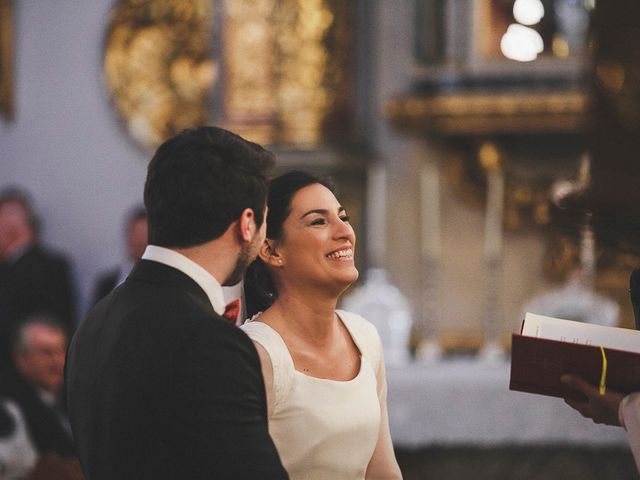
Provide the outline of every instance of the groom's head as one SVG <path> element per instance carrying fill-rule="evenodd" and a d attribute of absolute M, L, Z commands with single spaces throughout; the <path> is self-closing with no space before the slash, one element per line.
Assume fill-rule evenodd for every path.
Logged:
<path fill-rule="evenodd" d="M 148 216 L 150 244 L 171 248 L 186 248 L 201 245 L 222 236 L 230 225 L 239 219 L 243 211 L 251 208 L 258 230 L 263 222 L 269 182 L 268 175 L 274 163 L 273 155 L 258 145 L 248 141 L 226 130 L 215 127 L 200 127 L 186 130 L 168 140 L 160 146 L 149 164 L 144 194 L 144 201 Z"/>

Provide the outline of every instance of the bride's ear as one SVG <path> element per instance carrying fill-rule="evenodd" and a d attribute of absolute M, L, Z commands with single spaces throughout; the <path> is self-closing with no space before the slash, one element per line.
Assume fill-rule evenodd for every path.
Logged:
<path fill-rule="evenodd" d="M 282 258 L 279 253 L 276 247 L 276 242 L 271 239 L 265 239 L 262 245 L 258 254 L 262 261 L 268 265 L 274 267 L 278 267 L 282 266 L 283 262 Z"/>

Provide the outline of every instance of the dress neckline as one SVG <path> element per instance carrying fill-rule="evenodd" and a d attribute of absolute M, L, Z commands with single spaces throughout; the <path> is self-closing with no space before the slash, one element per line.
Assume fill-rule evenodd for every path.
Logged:
<path fill-rule="evenodd" d="M 364 365 L 362 350 L 348 323 L 343 318 L 337 310 L 336 315 L 338 319 L 345 327 L 351 339 L 355 345 L 359 353 L 360 367 L 359 365 L 358 373 L 352 378 L 348 380 L 338 380 L 327 378 L 318 377 L 304 373 L 296 368 L 290 351 L 279 332 L 269 325 L 259 320 L 258 319 L 262 312 L 255 315 L 248 322 L 254 322 L 263 325 L 274 333 L 280 340 L 286 349 L 292 363 L 294 372 L 304 378 L 313 381 L 325 382 L 333 384 L 349 384 L 355 382 L 362 376 Z"/>

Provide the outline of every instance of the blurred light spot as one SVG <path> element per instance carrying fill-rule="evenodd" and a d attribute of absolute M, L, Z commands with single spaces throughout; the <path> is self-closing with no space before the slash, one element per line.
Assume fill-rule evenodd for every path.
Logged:
<path fill-rule="evenodd" d="M 539 0 L 515 0 L 513 7 L 513 15 L 518 23 L 529 26 L 539 23 L 545 13 L 543 3 Z"/>
<path fill-rule="evenodd" d="M 542 52 L 544 47 L 543 40 L 540 34 L 531 28 L 516 24 L 511 24 L 502 38 L 500 44 L 501 50 L 504 56 L 510 59 L 523 62 L 533 61 L 537 58 L 538 54 Z"/>
<path fill-rule="evenodd" d="M 569 56 L 570 52 L 570 48 L 568 42 L 562 37 L 558 35 L 555 35 L 552 42 L 552 50 L 555 56 L 561 58 L 565 58 Z"/>

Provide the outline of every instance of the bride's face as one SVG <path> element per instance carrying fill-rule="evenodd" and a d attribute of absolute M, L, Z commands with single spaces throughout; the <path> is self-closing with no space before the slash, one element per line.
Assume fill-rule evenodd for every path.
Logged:
<path fill-rule="evenodd" d="M 290 285 L 323 287 L 334 289 L 339 293 L 359 278 L 354 262 L 356 239 L 345 210 L 330 190 L 321 184 L 313 184 L 299 190 L 293 197 L 290 207 L 290 212 L 283 225 L 283 236 L 277 247 L 279 273 L 286 283 Z"/>

